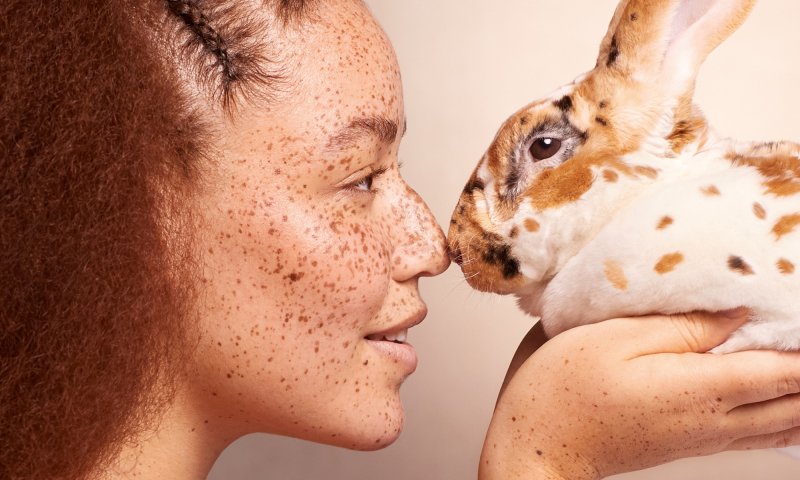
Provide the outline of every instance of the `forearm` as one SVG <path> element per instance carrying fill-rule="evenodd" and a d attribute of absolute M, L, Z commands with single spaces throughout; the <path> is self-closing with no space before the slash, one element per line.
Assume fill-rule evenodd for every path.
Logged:
<path fill-rule="evenodd" d="M 529 418 L 506 418 L 501 412 L 496 412 L 486 438 L 481 456 L 478 474 L 479 480 L 596 480 L 600 478 L 593 466 L 562 442 L 538 436 L 536 427 L 528 423 Z M 548 419 L 539 419 L 538 422 L 544 423 Z"/>

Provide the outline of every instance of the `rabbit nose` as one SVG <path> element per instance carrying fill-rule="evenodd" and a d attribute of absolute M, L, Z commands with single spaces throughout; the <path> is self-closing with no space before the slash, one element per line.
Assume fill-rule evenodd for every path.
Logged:
<path fill-rule="evenodd" d="M 463 259 L 461 251 L 458 247 L 454 247 L 449 250 L 449 255 L 452 262 L 457 264 L 460 268 L 463 264 Z"/>

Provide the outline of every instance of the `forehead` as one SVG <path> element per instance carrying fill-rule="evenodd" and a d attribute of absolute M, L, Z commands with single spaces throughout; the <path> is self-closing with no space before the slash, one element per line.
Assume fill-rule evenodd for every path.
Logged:
<path fill-rule="evenodd" d="M 297 102 L 313 104 L 321 110 L 327 126 L 340 128 L 354 119 L 373 116 L 397 119 L 402 118 L 402 95 L 399 69 L 394 51 L 386 35 L 362 2 L 349 0 L 334 0 L 320 3 L 307 24 L 300 27 L 292 41 L 297 66 L 291 66 L 300 95 L 306 95 Z"/>

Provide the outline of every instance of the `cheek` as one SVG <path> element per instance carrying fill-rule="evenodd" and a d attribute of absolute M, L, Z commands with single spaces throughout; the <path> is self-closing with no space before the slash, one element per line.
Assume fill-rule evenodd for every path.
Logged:
<path fill-rule="evenodd" d="M 289 352 L 297 364 L 309 365 L 344 361 L 347 356 L 352 356 L 357 343 L 367 332 L 368 326 L 382 307 L 388 293 L 390 265 L 390 246 L 384 224 L 367 221 L 365 214 L 342 208 L 323 213 L 317 208 L 317 212 L 297 211 L 260 221 L 256 215 L 231 216 L 232 226 L 217 235 L 216 244 L 208 249 L 207 256 L 213 321 L 209 329 L 215 343 L 240 348 L 243 343 L 266 358 L 275 360 Z"/>

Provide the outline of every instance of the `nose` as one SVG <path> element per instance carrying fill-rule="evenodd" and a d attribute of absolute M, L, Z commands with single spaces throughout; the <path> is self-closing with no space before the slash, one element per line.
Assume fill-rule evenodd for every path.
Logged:
<path fill-rule="evenodd" d="M 450 263 L 445 236 L 428 207 L 415 191 L 407 186 L 406 194 L 395 210 L 399 217 L 392 227 L 395 246 L 393 258 L 393 275 L 396 281 L 401 282 L 412 278 L 439 275 L 447 269 Z"/>
<path fill-rule="evenodd" d="M 449 250 L 449 256 L 451 261 L 457 264 L 460 268 L 463 264 L 463 259 L 461 251 L 458 246 L 455 246 Z"/>

